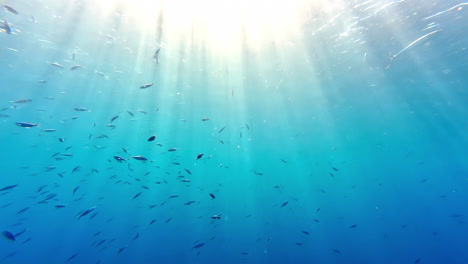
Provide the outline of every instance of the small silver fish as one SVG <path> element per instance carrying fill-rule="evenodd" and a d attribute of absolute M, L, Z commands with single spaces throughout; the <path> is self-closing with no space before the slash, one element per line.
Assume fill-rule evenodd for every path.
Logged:
<path fill-rule="evenodd" d="M 149 84 L 145 84 L 139 87 L 141 89 L 145 89 L 150 87 L 154 85 L 154 83 L 147 83 Z"/>
<path fill-rule="evenodd" d="M 57 62 L 52 62 L 54 63 L 48 63 L 51 65 L 59 68 L 63 68 L 65 67 Z"/>
<path fill-rule="evenodd" d="M 74 66 L 73 66 L 69 69 L 71 70 L 75 70 L 84 66 L 80 65 L 76 65 Z"/>

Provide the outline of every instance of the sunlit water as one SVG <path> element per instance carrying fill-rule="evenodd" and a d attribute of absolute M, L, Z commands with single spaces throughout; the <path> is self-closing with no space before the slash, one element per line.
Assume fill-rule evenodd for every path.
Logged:
<path fill-rule="evenodd" d="M 175 3 L 171 2 L 51 1 L 7 1 L 1 13 L 0 56 L 1 81 L 0 114 L 0 232 L 0 263 L 396 263 L 468 263 L 466 218 L 468 214 L 468 121 L 467 3 L 456 1 L 324 1 L 235 3 L 227 2 Z"/>

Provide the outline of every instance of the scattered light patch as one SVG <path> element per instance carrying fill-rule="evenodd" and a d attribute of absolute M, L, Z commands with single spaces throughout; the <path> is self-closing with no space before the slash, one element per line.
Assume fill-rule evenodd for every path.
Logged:
<path fill-rule="evenodd" d="M 131 19 L 134 28 L 153 33 L 159 21 L 163 22 L 166 33 L 179 38 L 193 32 L 208 42 L 212 43 L 214 47 L 220 46 L 238 45 L 238 40 L 249 38 L 253 42 L 261 40 L 268 34 L 272 34 L 280 36 L 293 34 L 300 24 L 305 8 L 332 16 L 338 15 L 347 6 L 345 0 L 332 0 L 328 1 L 316 0 L 293 0 L 289 1 L 269 0 L 243 0 L 233 1 L 229 0 L 169 1 L 134 0 L 100 0 L 95 2 L 96 8 L 100 13 L 100 17 L 115 16 Z"/>

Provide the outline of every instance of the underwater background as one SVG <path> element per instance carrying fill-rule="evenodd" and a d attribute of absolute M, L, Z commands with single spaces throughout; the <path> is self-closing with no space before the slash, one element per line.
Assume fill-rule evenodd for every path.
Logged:
<path fill-rule="evenodd" d="M 468 3 L 457 1 L 390 0 L 328 1 L 192 1 L 95 1 L 77 0 L 11 1 L 2 1 L 0 45 L 0 233 L 0 263 L 406 263 L 468 263 L 468 91 Z"/>

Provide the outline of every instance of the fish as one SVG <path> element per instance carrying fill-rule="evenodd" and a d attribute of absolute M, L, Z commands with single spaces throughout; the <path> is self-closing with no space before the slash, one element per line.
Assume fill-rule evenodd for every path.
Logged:
<path fill-rule="evenodd" d="M 72 173 L 74 173 L 80 170 L 80 166 L 76 166 L 72 171 Z"/>
<path fill-rule="evenodd" d="M 8 5 L 3 5 L 4 8 L 8 11 L 14 14 L 18 15 L 17 9 L 16 11 L 12 6 Z"/>
<path fill-rule="evenodd" d="M 177 150 L 177 148 L 172 148 L 168 149 L 169 152 L 173 152 Z"/>
<path fill-rule="evenodd" d="M 201 121 L 209 121 L 211 119 L 209 118 L 202 118 Z"/>
<path fill-rule="evenodd" d="M 6 20 L 1 21 L 3 22 L 3 25 L 0 26 L 0 28 L 4 30 L 7 34 L 11 34 L 12 32 L 10 25 Z"/>
<path fill-rule="evenodd" d="M 31 99 L 20 99 L 22 100 L 11 101 L 9 102 L 14 104 L 17 103 L 15 104 L 20 103 L 28 103 L 32 101 Z"/>
<path fill-rule="evenodd" d="M 155 140 L 156 139 L 156 135 L 153 135 L 146 140 L 150 142 Z"/>
<path fill-rule="evenodd" d="M 26 122 L 16 122 L 16 125 L 22 127 L 29 128 L 39 126 L 39 124 L 30 123 Z"/>
<path fill-rule="evenodd" d="M 120 254 L 125 248 L 126 250 L 127 245 L 123 247 L 118 250 L 118 254 Z"/>
<path fill-rule="evenodd" d="M 135 240 L 139 237 L 139 233 L 135 234 L 137 235 L 131 240 Z"/>
<path fill-rule="evenodd" d="M 210 193 L 209 196 L 212 198 L 210 199 L 215 199 L 216 198 L 215 195 Z"/>
<path fill-rule="evenodd" d="M 141 156 L 132 156 L 131 158 L 142 161 L 144 161 L 149 160 L 145 157 Z"/>
<path fill-rule="evenodd" d="M 187 169 L 183 169 L 189 174 L 192 175 L 191 171 Z"/>
<path fill-rule="evenodd" d="M 23 234 L 27 231 L 29 230 L 27 229 L 25 229 L 21 231 L 15 234 L 14 233 L 15 238 Z"/>
<path fill-rule="evenodd" d="M 96 206 L 94 206 L 90 208 L 81 213 L 78 217 L 78 220 L 82 218 L 82 217 L 87 215 L 93 211 L 95 210 Z"/>
<path fill-rule="evenodd" d="M 113 158 L 119 162 L 122 162 L 127 160 L 119 156 L 114 156 Z"/>
<path fill-rule="evenodd" d="M 131 111 L 127 110 L 127 112 L 130 116 L 134 117 L 134 115 Z"/>
<path fill-rule="evenodd" d="M 286 206 L 288 203 L 288 201 L 284 202 L 281 206 L 282 207 Z"/>
<path fill-rule="evenodd" d="M 202 158 L 204 154 L 202 153 L 200 153 L 200 155 L 199 153 L 195 159 L 197 160 Z"/>
<path fill-rule="evenodd" d="M 189 205 L 194 203 L 197 201 L 189 201 L 184 204 L 185 205 Z"/>
<path fill-rule="evenodd" d="M 134 196 L 131 200 L 133 200 L 137 198 L 141 195 L 141 192 L 140 192 L 135 195 Z"/>
<path fill-rule="evenodd" d="M 310 233 L 306 231 L 300 231 L 303 233 L 307 235 L 310 235 Z"/>
<path fill-rule="evenodd" d="M 69 69 L 71 70 L 75 70 L 84 66 L 80 65 L 76 65 L 74 66 L 73 66 Z"/>
<path fill-rule="evenodd" d="M 149 84 L 145 84 L 139 87 L 141 89 L 145 89 L 150 87 L 154 85 L 154 83 L 147 83 Z"/>
<path fill-rule="evenodd" d="M 76 253 L 68 258 L 66 262 L 68 262 L 76 257 L 79 253 L 78 251 L 77 253 Z"/>
<path fill-rule="evenodd" d="M 80 186 L 76 186 L 78 187 L 75 187 L 73 191 L 73 195 L 75 195 L 76 191 L 80 188 Z"/>
<path fill-rule="evenodd" d="M 47 82 L 47 80 L 40 80 L 37 82 L 42 84 Z"/>
<path fill-rule="evenodd" d="M 0 191 L 4 191 L 13 189 L 19 185 L 16 184 L 14 185 L 12 185 L 1 188 Z"/>
<path fill-rule="evenodd" d="M 211 217 L 211 218 L 217 220 L 221 219 L 221 216 L 219 215 L 214 215 L 212 216 Z"/>
<path fill-rule="evenodd" d="M 195 249 L 203 247 L 205 244 L 206 243 L 199 243 L 195 245 L 191 248 L 194 249 Z"/>
<path fill-rule="evenodd" d="M 218 132 L 219 133 L 223 132 L 226 127 L 226 126 L 222 127 Z"/>
<path fill-rule="evenodd" d="M 155 52 L 153 56 L 153 60 L 157 63 L 159 63 L 159 53 L 161 48 L 159 47 L 158 47 Z"/>
<path fill-rule="evenodd" d="M 356 228 L 358 226 L 354 224 L 354 225 L 349 226 L 348 228 L 353 229 L 351 228 Z"/>
<path fill-rule="evenodd" d="M 76 107 L 78 108 L 74 108 L 73 110 L 80 112 L 89 112 L 89 109 L 80 107 Z"/>
<path fill-rule="evenodd" d="M 57 130 L 55 129 L 43 129 L 40 131 L 45 132 L 54 132 Z"/>
<path fill-rule="evenodd" d="M 424 35 L 413 41 L 398 52 L 390 58 L 390 64 L 385 68 L 388 69 L 389 69 L 394 59 L 402 53 L 404 52 L 416 44 L 421 42 L 423 40 L 430 36 L 439 32 L 443 31 L 442 29 L 438 29 L 438 30 L 433 31 Z"/>
<path fill-rule="evenodd" d="M 24 212 L 28 210 L 29 208 L 30 207 L 25 207 L 27 208 L 24 208 L 18 211 L 16 214 L 19 214 Z"/>
<path fill-rule="evenodd" d="M 110 122 L 112 123 L 114 121 L 118 118 L 120 117 L 117 115 L 113 117 L 112 117 Z"/>
<path fill-rule="evenodd" d="M 11 232 L 7 231 L 3 231 L 2 234 L 8 241 L 15 241 L 16 239 L 15 237 Z"/>
<path fill-rule="evenodd" d="M 52 62 L 54 63 L 48 63 L 51 65 L 59 68 L 63 68 L 65 67 L 57 62 Z"/>

